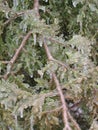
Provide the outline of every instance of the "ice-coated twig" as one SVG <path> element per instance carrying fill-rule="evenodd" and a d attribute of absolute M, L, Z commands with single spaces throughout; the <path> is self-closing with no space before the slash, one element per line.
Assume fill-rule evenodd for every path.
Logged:
<path fill-rule="evenodd" d="M 8 67 L 7 70 L 6 74 L 4 76 L 5 81 L 6 80 L 11 72 L 12 67 L 15 62 L 17 59 L 21 51 L 25 45 L 30 36 L 31 36 L 32 32 L 33 31 L 29 31 L 25 37 L 24 38 L 19 47 L 16 51 L 14 55 L 10 61 L 9 62 L 7 66 Z"/>

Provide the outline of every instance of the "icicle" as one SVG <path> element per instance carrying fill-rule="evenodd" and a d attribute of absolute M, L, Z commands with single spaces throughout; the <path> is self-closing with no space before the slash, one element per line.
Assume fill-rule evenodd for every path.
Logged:
<path fill-rule="evenodd" d="M 11 69 L 11 65 L 9 63 L 7 66 L 7 73 L 10 73 Z"/>
<path fill-rule="evenodd" d="M 43 43 L 41 39 L 39 42 L 39 46 L 42 47 Z"/>
<path fill-rule="evenodd" d="M 9 19 L 9 12 L 6 12 L 5 14 L 7 19 Z"/>
<path fill-rule="evenodd" d="M 9 109 L 8 108 L 7 104 L 5 102 L 4 106 L 5 104 L 5 110 Z"/>
<path fill-rule="evenodd" d="M 82 34 L 82 30 L 83 26 L 81 20 L 80 22 L 80 31 Z"/>
<path fill-rule="evenodd" d="M 34 130 L 33 125 L 34 125 L 33 122 L 33 116 L 31 116 L 30 119 L 30 124 L 31 130 Z"/>
<path fill-rule="evenodd" d="M 34 45 L 36 45 L 36 34 L 33 34 L 34 40 Z"/>
<path fill-rule="evenodd" d="M 13 6 L 16 7 L 17 7 L 19 3 L 18 0 L 13 0 Z"/>
<path fill-rule="evenodd" d="M 84 54 L 84 51 L 81 47 L 81 54 Z"/>
<path fill-rule="evenodd" d="M 71 44 L 72 49 L 74 49 L 75 45 L 74 47 L 74 44 Z"/>
<path fill-rule="evenodd" d="M 38 70 L 38 74 L 39 74 L 42 79 L 43 77 L 44 72 L 42 70 Z"/>
<path fill-rule="evenodd" d="M 33 78 L 33 75 L 30 75 L 30 78 Z"/>
<path fill-rule="evenodd" d="M 18 44 L 19 39 L 17 37 L 16 42 L 17 46 Z"/>
<path fill-rule="evenodd" d="M 16 128 L 18 127 L 18 124 L 17 115 L 14 115 Z"/>
<path fill-rule="evenodd" d="M 21 0 L 22 6 L 23 4 L 23 10 L 25 7 L 24 0 Z"/>
<path fill-rule="evenodd" d="M 26 32 L 27 30 L 27 25 L 25 23 L 23 26 L 23 31 Z"/>
<path fill-rule="evenodd" d="M 23 109 L 22 108 L 18 111 L 20 111 L 20 117 L 23 118 Z"/>

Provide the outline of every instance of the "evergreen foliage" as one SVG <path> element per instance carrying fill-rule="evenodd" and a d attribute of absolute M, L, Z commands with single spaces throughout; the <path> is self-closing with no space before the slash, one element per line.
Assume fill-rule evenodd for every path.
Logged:
<path fill-rule="evenodd" d="M 95 127 L 94 123 L 98 118 L 97 116 L 98 112 L 98 47 L 97 49 L 98 41 L 98 0 L 63 0 L 65 1 L 57 0 L 43 0 L 39 1 L 39 10 L 40 18 L 36 13 L 34 6 L 34 1 L 30 0 L 3 0 L 5 1 L 0 0 L 0 130 L 61 130 L 64 128 L 64 124 L 62 116 L 62 104 L 55 83 L 54 84 L 52 73 L 56 72 L 55 73 L 60 83 L 67 106 L 72 116 L 80 126 L 81 130 L 97 130 L 98 124 Z M 70 126 L 73 130 L 77 130 L 71 118 L 70 120 Z M 45 48 L 45 43 L 50 51 L 48 54 L 53 57 L 50 60 Z"/>

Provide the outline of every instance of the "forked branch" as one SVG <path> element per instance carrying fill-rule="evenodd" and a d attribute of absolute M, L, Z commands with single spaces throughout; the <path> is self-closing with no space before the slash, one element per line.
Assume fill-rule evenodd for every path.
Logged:
<path fill-rule="evenodd" d="M 62 115 L 63 113 L 63 118 L 64 124 L 65 126 L 63 130 L 72 130 L 69 123 L 68 118 L 71 120 L 77 130 L 81 130 L 79 126 L 75 120 L 73 118 L 69 112 L 67 108 L 66 101 L 65 103 L 65 98 L 62 91 L 60 84 L 55 73 L 54 72 L 52 73 L 53 79 L 54 81 L 57 89 L 60 96 L 60 97 L 62 104 L 62 108 L 63 112 Z M 53 57 L 52 56 L 46 43 L 45 41 L 44 44 L 44 48 L 46 52 L 46 54 L 48 58 L 49 61 L 52 61 L 50 60 L 54 61 Z"/>
<path fill-rule="evenodd" d="M 60 61 L 53 58 L 53 57 L 50 52 L 46 43 L 46 39 L 44 37 L 44 48 L 45 48 L 48 59 L 50 61 L 56 62 L 58 64 L 62 66 L 67 70 L 68 68 L 68 66 Z"/>

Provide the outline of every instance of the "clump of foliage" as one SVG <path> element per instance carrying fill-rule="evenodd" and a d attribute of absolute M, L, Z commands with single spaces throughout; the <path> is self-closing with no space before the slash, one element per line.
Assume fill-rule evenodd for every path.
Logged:
<path fill-rule="evenodd" d="M 97 39 L 98 33 L 97 26 L 98 16 L 98 1 L 96 0 L 93 1 L 89 0 L 67 0 L 63 1 L 51 0 L 43 0 L 39 2 L 39 7 L 35 8 L 37 0 L 25 0 L 21 1 L 17 0 L 6 0 L 4 1 L 0 0 L 0 129 L 11 130 L 55 130 L 62 130 L 65 126 L 62 116 L 62 99 L 60 100 L 61 95 L 59 95 L 60 90 L 56 87 L 61 86 L 62 91 L 65 101 L 67 108 L 67 112 L 69 119 L 70 128 L 74 130 L 80 130 L 88 129 L 92 130 L 92 127 L 97 120 L 98 104 L 98 52 L 97 47 L 98 43 Z M 98 125 L 94 126 L 93 130 L 97 129 Z M 57 83 L 61 85 L 57 85 Z"/>

